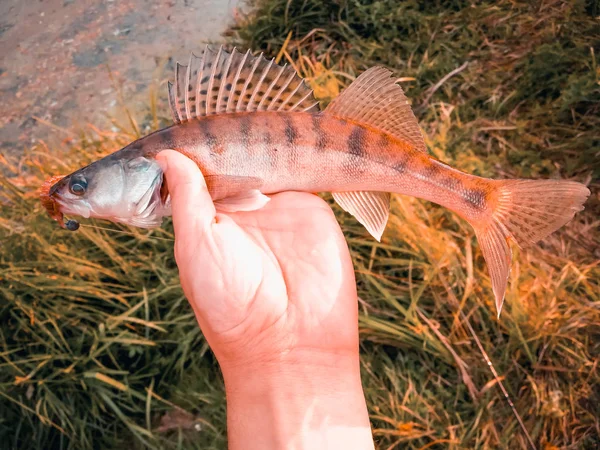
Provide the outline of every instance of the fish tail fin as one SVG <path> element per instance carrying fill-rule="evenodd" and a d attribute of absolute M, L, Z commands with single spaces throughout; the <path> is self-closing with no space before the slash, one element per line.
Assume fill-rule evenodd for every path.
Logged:
<path fill-rule="evenodd" d="M 491 216 L 484 220 L 473 223 L 481 251 L 488 266 L 498 314 L 498 318 L 502 308 L 510 270 L 511 252 L 508 241 L 512 240 L 522 247 L 538 242 L 570 221 L 576 213 L 584 209 L 583 204 L 591 193 L 586 186 L 578 182 L 559 180 L 489 180 L 494 186 L 495 199 L 492 203 Z"/>
<path fill-rule="evenodd" d="M 465 210 L 456 212 L 467 218 L 474 228 L 490 274 L 498 315 L 502 307 L 510 269 L 511 255 L 509 239 L 524 247 L 539 241 L 571 220 L 576 212 L 580 211 L 590 192 L 583 184 L 571 181 L 549 180 L 484 180 L 484 189 L 473 193 L 473 198 L 467 200 L 479 209 L 479 196 L 485 196 L 484 207 L 471 216 L 463 214 Z M 359 124 L 368 125 L 410 145 L 413 149 L 427 154 L 427 149 L 416 119 L 404 93 L 389 70 L 382 67 L 373 67 L 363 73 L 330 104 L 323 113 L 353 120 Z M 354 191 L 350 192 L 334 192 L 333 197 L 342 208 L 356 217 L 376 239 L 380 240 L 389 216 L 390 194 L 385 192 Z M 359 153 L 361 149 L 360 132 L 355 139 L 349 139 L 349 152 Z"/>

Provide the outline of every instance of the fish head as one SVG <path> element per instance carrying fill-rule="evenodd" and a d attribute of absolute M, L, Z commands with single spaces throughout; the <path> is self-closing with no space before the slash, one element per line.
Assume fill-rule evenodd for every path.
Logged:
<path fill-rule="evenodd" d="M 98 218 L 143 228 L 152 228 L 160 226 L 163 217 L 170 214 L 169 196 L 163 177 L 163 171 L 154 157 L 144 155 L 140 152 L 125 148 L 74 172 L 62 178 L 50 187 L 46 196 L 42 200 L 51 217 L 58 221 L 64 228 L 77 229 L 77 222 L 71 221 L 63 223 L 63 214 L 80 216 L 86 218 Z"/>

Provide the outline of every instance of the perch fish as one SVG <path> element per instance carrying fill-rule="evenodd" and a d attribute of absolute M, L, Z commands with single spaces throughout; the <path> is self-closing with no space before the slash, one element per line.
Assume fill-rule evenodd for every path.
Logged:
<path fill-rule="evenodd" d="M 434 202 L 451 210 L 472 224 L 489 269 L 498 315 L 503 303 L 511 262 L 510 240 L 522 246 L 539 241 L 571 220 L 576 212 L 581 211 L 590 191 L 580 182 L 559 180 L 488 179 L 461 172 L 429 155 L 423 137 L 405 94 L 386 68 L 374 67 L 364 72 L 321 112 L 311 90 L 292 68 L 249 53 L 206 47 L 200 56 L 191 55 L 188 65 L 177 64 L 174 83 L 167 86 L 174 124 L 135 141 L 123 148 L 63 178 L 54 177 L 42 186 L 41 199 L 50 216 L 66 228 L 74 230 L 79 225 L 74 219 L 64 223 L 63 214 L 99 218 L 145 228 L 158 227 L 171 212 L 168 186 L 155 156 L 162 150 L 171 149 L 181 152 L 196 162 L 204 175 L 208 189 L 218 211 L 248 211 L 262 208 L 269 200 L 268 195 L 284 191 L 331 192 L 336 202 L 362 224 L 375 239 L 380 240 L 388 219 L 391 193 L 408 195 Z"/>

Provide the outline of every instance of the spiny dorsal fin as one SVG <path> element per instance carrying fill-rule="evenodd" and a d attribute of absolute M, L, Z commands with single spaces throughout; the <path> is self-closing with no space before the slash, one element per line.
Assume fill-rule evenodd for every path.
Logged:
<path fill-rule="evenodd" d="M 401 87 L 395 83 L 395 79 L 390 77 L 392 72 L 382 67 L 373 67 L 361 74 L 355 81 L 330 103 L 325 112 L 329 114 L 353 120 L 360 123 L 367 124 L 390 134 L 412 145 L 418 150 L 428 153 L 416 118 Z"/>
<path fill-rule="evenodd" d="M 186 66 L 177 63 L 175 73 L 175 83 L 168 86 L 169 102 L 175 123 L 184 122 L 193 118 L 222 113 L 262 111 L 318 111 L 318 103 L 315 99 L 312 91 L 291 66 L 275 64 L 274 60 L 268 60 L 261 55 L 255 57 L 249 52 L 242 54 L 234 49 L 230 54 L 221 47 L 216 51 L 207 45 L 199 57 L 192 53 Z"/>
<path fill-rule="evenodd" d="M 380 241 L 388 220 L 391 194 L 386 192 L 366 191 L 351 191 L 349 192 L 334 192 L 332 195 L 336 202 L 347 212 L 353 215 L 368 231 L 378 241 Z"/>

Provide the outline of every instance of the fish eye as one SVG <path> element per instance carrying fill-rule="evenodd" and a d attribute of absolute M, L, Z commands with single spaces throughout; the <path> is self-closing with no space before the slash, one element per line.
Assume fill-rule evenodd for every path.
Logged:
<path fill-rule="evenodd" d="M 84 178 L 80 177 L 81 178 L 76 178 L 72 179 L 69 185 L 69 189 L 72 194 L 79 196 L 81 196 L 85 194 L 87 187 L 87 182 Z"/>

